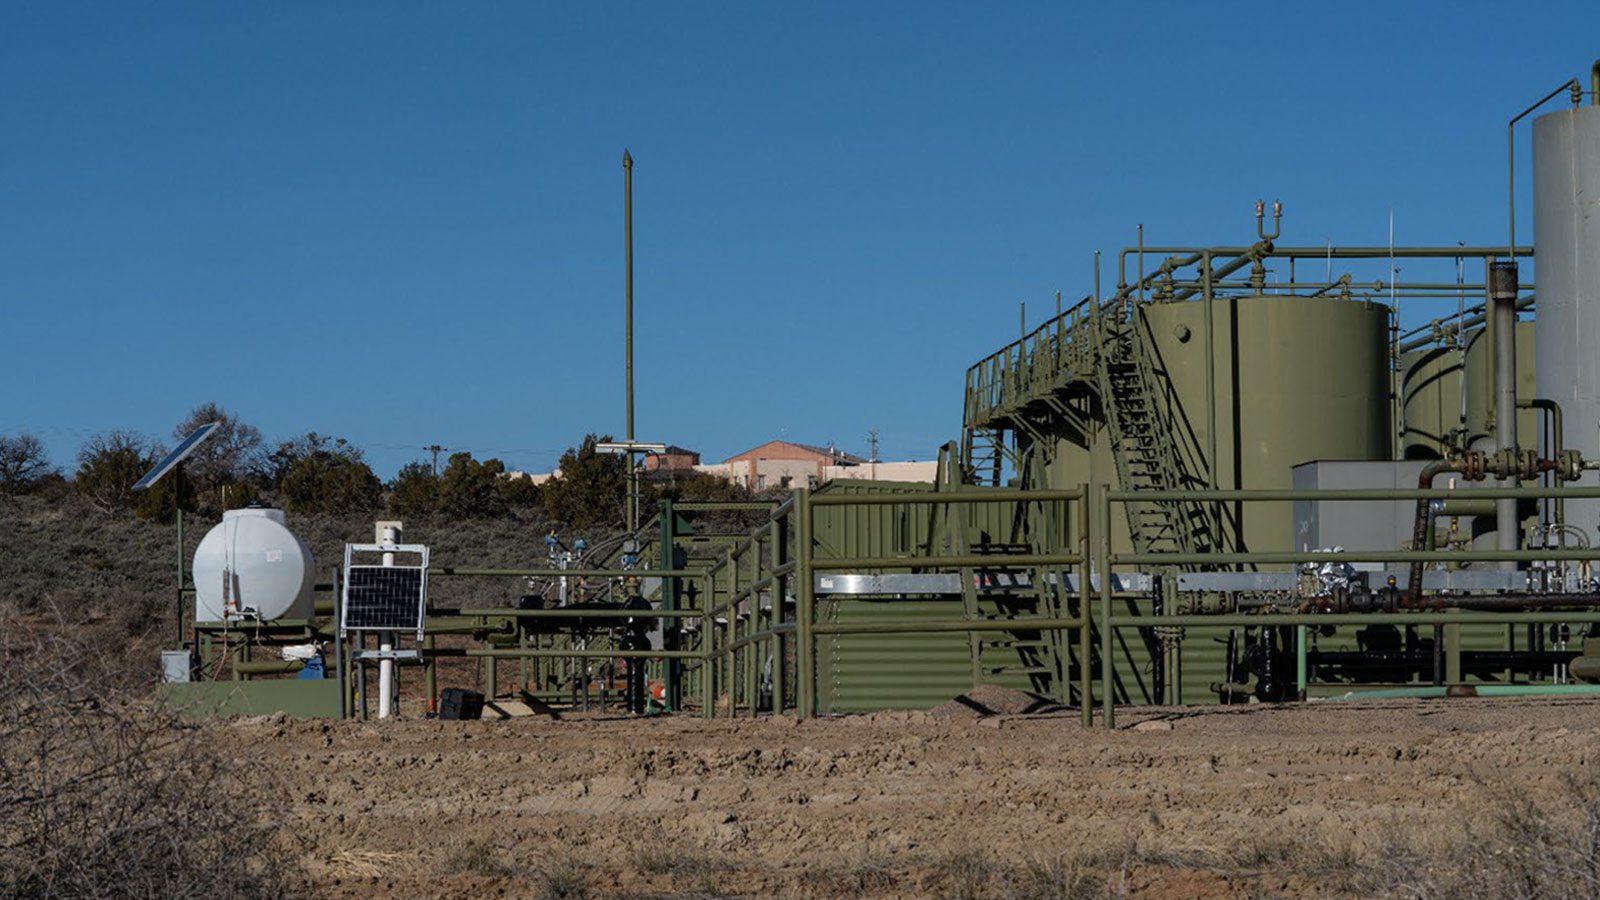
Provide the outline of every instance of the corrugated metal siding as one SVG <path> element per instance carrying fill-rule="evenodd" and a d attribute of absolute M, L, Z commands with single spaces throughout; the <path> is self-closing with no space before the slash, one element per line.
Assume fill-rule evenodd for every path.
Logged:
<path fill-rule="evenodd" d="M 965 692 L 973 686 L 973 670 L 969 637 L 963 632 L 946 632 L 933 634 L 825 635 L 818 638 L 819 701 L 825 712 L 835 713 L 898 709 L 927 709 Z M 964 613 L 959 598 L 915 600 L 853 598 L 846 600 L 825 600 L 818 603 L 819 622 L 870 623 L 961 619 Z M 1026 676 L 1011 674 L 983 676 L 982 681 L 1023 690 L 1034 690 Z"/>

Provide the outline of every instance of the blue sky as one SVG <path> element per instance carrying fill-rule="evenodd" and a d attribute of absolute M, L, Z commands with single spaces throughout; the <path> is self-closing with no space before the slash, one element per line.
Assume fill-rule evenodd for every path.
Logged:
<path fill-rule="evenodd" d="M 193 404 L 216 399 L 277 440 L 312 430 L 351 438 L 386 477 L 432 442 L 539 471 L 587 431 L 622 433 L 622 149 L 635 155 L 638 436 L 688 445 L 716 460 L 775 436 L 862 451 L 876 428 L 884 458 L 928 458 L 959 431 L 964 368 L 1015 336 L 1019 299 L 1042 315 L 1058 289 L 1075 298 L 1090 290 L 1091 251 L 1130 245 L 1141 221 L 1152 243 L 1243 243 L 1253 237 L 1253 199 L 1284 199 L 1284 244 L 1385 244 L 1391 209 L 1400 244 L 1505 241 L 1505 120 L 1600 55 L 1600 4 L 1400 3 L 1226 3 L 1201 16 L 1194 4 L 730 4 L 7 3 L 0 14 L 0 432 L 34 431 L 64 465 L 89 433 L 120 426 L 163 437 Z"/>

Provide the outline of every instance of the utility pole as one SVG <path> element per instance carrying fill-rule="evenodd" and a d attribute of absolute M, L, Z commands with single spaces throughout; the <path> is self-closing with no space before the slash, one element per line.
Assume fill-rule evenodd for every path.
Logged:
<path fill-rule="evenodd" d="M 869 461 L 872 467 L 870 472 L 870 476 L 875 479 L 876 475 L 876 465 L 878 462 L 878 433 L 876 429 L 869 430 L 869 444 L 870 448 L 869 457 Z"/>
<path fill-rule="evenodd" d="M 633 285 L 634 281 L 633 260 L 632 179 L 633 159 L 626 147 L 621 162 L 624 170 L 625 194 L 625 364 L 626 386 L 626 440 L 631 444 L 635 438 L 633 358 Z M 630 536 L 637 531 L 639 524 L 639 497 L 636 458 L 634 451 L 630 449 L 627 455 L 629 475 L 628 521 L 627 525 Z"/>
<path fill-rule="evenodd" d="M 432 453 L 432 468 L 433 474 L 436 478 L 439 474 L 438 463 L 438 457 L 441 452 L 448 449 L 437 444 L 434 444 L 421 448 L 426 452 Z"/>

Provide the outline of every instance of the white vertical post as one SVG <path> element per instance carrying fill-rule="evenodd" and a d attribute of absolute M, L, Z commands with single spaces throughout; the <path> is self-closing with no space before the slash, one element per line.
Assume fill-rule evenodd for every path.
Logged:
<path fill-rule="evenodd" d="M 380 633 L 379 648 L 380 652 L 379 671 L 379 697 L 378 718 L 383 719 L 392 716 L 397 687 L 394 672 L 394 661 L 392 654 L 395 644 L 394 632 L 385 631 Z M 392 526 L 384 526 L 381 544 L 387 547 L 393 547 L 397 541 L 397 530 Z M 395 565 L 395 554 L 391 549 L 382 553 L 382 566 L 391 567 Z"/>

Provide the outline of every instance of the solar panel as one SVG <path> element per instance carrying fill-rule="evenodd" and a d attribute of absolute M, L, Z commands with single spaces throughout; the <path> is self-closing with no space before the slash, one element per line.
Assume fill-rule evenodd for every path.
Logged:
<path fill-rule="evenodd" d="M 221 426 L 221 422 L 212 422 L 201 426 L 192 432 L 159 462 L 132 486 L 132 490 L 142 490 L 152 486 L 187 457 L 203 442 L 207 439 Z"/>
<path fill-rule="evenodd" d="M 352 631 L 414 631 L 420 640 L 426 605 L 426 571 L 428 564 L 428 551 L 425 545 L 346 544 L 346 548 L 340 622 L 340 636 Z M 356 553 L 390 553 L 421 558 L 418 565 L 397 565 L 355 564 L 353 560 Z"/>

